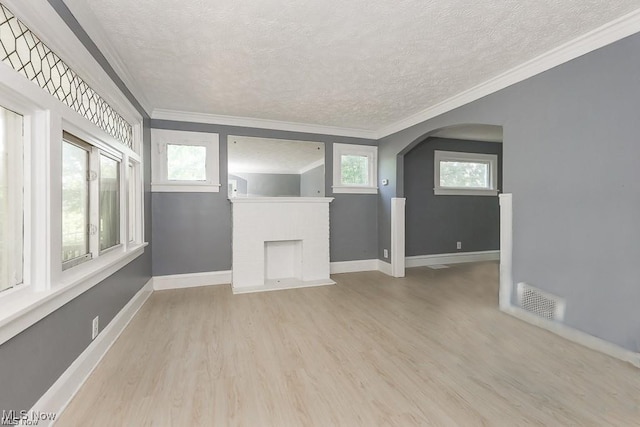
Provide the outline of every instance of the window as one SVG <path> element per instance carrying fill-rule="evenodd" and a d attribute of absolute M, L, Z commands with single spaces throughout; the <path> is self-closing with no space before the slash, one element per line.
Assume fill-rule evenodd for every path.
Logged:
<path fill-rule="evenodd" d="M 0 291 L 6 290 L 22 283 L 23 279 L 23 229 L 24 225 L 23 206 L 23 116 L 0 106 L 0 245 Z"/>
<path fill-rule="evenodd" d="M 29 43 L 35 36 L 4 7 L 5 27 L 19 30 L 0 33 L 3 46 L 29 46 L 5 63 L 0 76 L 0 345 L 121 269 L 143 254 L 147 245 L 144 241 L 143 152 L 143 118 L 123 93 L 116 90 L 107 75 L 86 50 L 77 50 L 71 57 L 84 73 L 91 75 L 92 88 L 36 37 L 36 49 Z M 76 44 L 75 36 L 44 26 L 43 30 L 60 46 Z M 11 3 L 25 15 L 37 20 L 38 13 L 20 2 Z M 46 80 L 54 72 L 65 73 L 69 79 Z M 127 194 L 129 187 L 136 194 Z M 128 185 L 130 175 L 135 181 Z"/>
<path fill-rule="evenodd" d="M 196 132 L 152 129 L 152 144 L 153 148 L 152 169 L 153 180 L 152 185 L 152 191 L 218 192 L 220 187 L 219 172 L 219 138 L 217 134 Z"/>
<path fill-rule="evenodd" d="M 377 193 L 377 147 L 373 146 L 366 146 L 347 144 L 336 144 L 333 144 L 333 193 L 356 193 L 373 194 Z"/>
<path fill-rule="evenodd" d="M 461 152 L 435 151 L 434 158 L 434 195 L 473 195 L 494 196 L 498 194 L 497 181 L 497 155 L 491 154 L 465 153 Z"/>
<path fill-rule="evenodd" d="M 90 170 L 89 163 L 91 146 L 81 141 L 71 142 L 68 137 L 63 141 L 62 162 L 62 261 L 65 269 L 91 258 L 89 243 L 90 221 L 89 188 Z"/>
<path fill-rule="evenodd" d="M 137 181 L 136 166 L 133 162 L 129 162 L 128 166 L 127 185 L 128 220 L 127 239 L 128 242 L 134 242 L 136 238 L 137 206 L 137 199 L 136 195 L 137 191 Z"/>
<path fill-rule="evenodd" d="M 62 264 L 64 270 L 95 258 L 104 252 L 121 244 L 121 203 L 127 203 L 128 213 L 127 236 L 135 236 L 137 203 L 121 202 L 121 160 L 115 155 L 89 143 L 69 133 L 64 132 L 62 146 Z M 136 186 L 132 181 L 136 178 L 130 178 L 127 190 L 127 197 L 135 199 Z M 128 165 L 131 174 L 136 177 L 135 164 L 129 160 Z"/>
<path fill-rule="evenodd" d="M 120 243 L 120 193 L 119 189 L 120 183 L 120 162 L 106 155 L 100 154 L 100 161 L 99 203 L 99 242 L 100 252 L 112 248 Z"/>

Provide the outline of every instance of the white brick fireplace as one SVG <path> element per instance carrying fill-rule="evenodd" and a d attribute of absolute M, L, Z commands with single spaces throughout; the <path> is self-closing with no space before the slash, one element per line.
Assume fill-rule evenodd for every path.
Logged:
<path fill-rule="evenodd" d="M 329 252 L 329 204 L 334 198 L 300 197 L 291 198 L 279 197 L 267 197 L 263 198 L 233 198 L 233 251 L 232 284 L 234 293 L 252 292 L 310 286 L 336 284 L 330 279 Z"/>

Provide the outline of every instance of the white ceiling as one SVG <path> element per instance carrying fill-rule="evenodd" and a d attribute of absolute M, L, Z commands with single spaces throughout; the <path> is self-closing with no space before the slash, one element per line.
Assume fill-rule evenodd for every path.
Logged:
<path fill-rule="evenodd" d="M 228 173 L 263 173 L 298 174 L 324 164 L 324 143 L 314 142 L 237 136 L 229 135 L 228 140 Z"/>
<path fill-rule="evenodd" d="M 116 55 L 136 87 L 152 108 L 369 130 L 376 130 L 393 124 L 490 79 L 510 69 L 640 7 L 640 0 L 512 0 L 490 1 L 436 0 L 288 0 L 233 1 L 229 0 L 65 0 L 90 35 L 103 34 L 104 49 Z"/>

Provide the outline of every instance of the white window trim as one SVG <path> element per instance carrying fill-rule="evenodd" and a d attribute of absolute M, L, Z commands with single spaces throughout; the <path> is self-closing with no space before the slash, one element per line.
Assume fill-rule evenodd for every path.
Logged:
<path fill-rule="evenodd" d="M 377 194 L 378 190 L 377 181 L 377 157 L 378 147 L 375 146 L 335 143 L 333 145 L 333 184 L 332 189 L 333 193 L 360 194 Z M 368 157 L 369 175 L 369 185 L 343 185 L 341 182 L 341 157 L 344 155 L 355 155 Z"/>
<path fill-rule="evenodd" d="M 477 196 L 496 196 L 499 191 L 497 187 L 498 179 L 498 156 L 493 154 L 458 152 L 444 151 L 434 150 L 434 195 L 454 195 Z M 490 188 L 444 187 L 440 186 L 440 163 L 444 161 L 486 163 L 489 165 L 490 183 Z"/>
<path fill-rule="evenodd" d="M 61 253 L 62 234 L 61 225 L 61 188 L 62 135 L 63 129 L 108 152 L 119 154 L 123 160 L 133 159 L 140 164 L 139 187 L 143 191 L 142 139 L 142 117 L 138 115 L 132 123 L 134 127 L 134 147 L 138 148 L 137 152 L 126 146 L 16 72 L 8 64 L 0 63 L 0 104 L 21 114 L 25 117 L 24 176 L 24 265 L 23 284 L 0 293 L 0 345 L 116 272 L 142 254 L 147 245 L 144 241 L 143 198 L 141 193 L 137 242 L 127 243 L 95 259 L 63 271 Z M 124 223 L 120 228 L 126 232 Z M 120 206 L 126 206 L 125 200 Z"/>
<path fill-rule="evenodd" d="M 184 131 L 160 129 L 152 129 L 152 181 L 151 186 L 152 192 L 220 192 L 219 134 L 214 133 Z M 176 145 L 184 145 L 203 146 L 207 148 L 206 165 L 206 181 L 180 181 L 168 180 L 167 173 L 167 144 Z"/>

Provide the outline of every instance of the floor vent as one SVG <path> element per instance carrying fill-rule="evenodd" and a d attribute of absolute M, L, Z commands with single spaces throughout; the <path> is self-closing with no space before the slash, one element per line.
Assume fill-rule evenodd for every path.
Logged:
<path fill-rule="evenodd" d="M 565 301 L 560 297 L 544 292 L 525 283 L 518 283 L 517 289 L 518 303 L 521 308 L 542 318 L 554 321 L 564 321 Z"/>
<path fill-rule="evenodd" d="M 449 266 L 440 264 L 435 264 L 431 265 L 428 265 L 429 268 L 434 269 L 445 269 L 449 268 Z"/>

